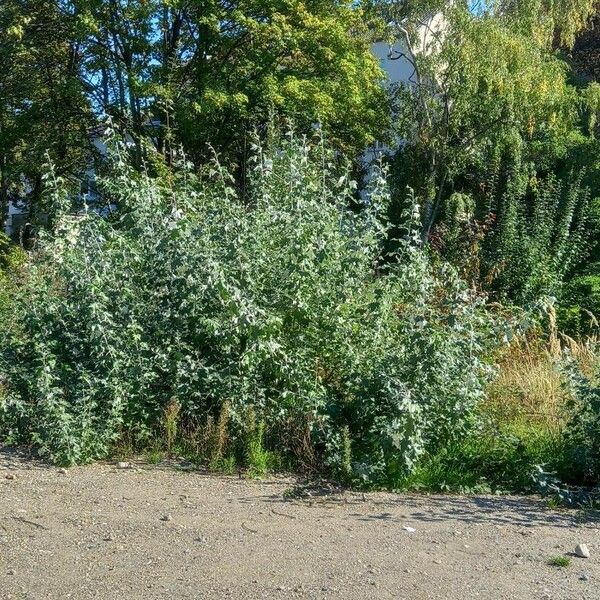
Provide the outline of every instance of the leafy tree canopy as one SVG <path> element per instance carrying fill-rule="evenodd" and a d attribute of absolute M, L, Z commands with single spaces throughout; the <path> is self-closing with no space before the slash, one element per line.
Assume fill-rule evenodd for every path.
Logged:
<path fill-rule="evenodd" d="M 417 189 L 424 202 L 425 231 L 430 231 L 446 198 L 457 190 L 478 194 L 493 170 L 517 149 L 520 163 L 532 162 L 540 169 L 547 169 L 563 156 L 580 135 L 581 99 L 574 87 L 569 84 L 567 66 L 553 50 L 547 36 L 531 35 L 531 28 L 541 31 L 552 26 L 552 36 L 567 40 L 587 17 L 583 9 L 552 17 L 555 8 L 526 2 L 518 5 L 495 3 L 473 7 L 461 2 L 448 4 L 435 2 L 383 2 L 380 13 L 388 20 L 391 40 L 397 41 L 392 53 L 412 62 L 414 69 L 413 81 L 398 87 L 395 105 L 397 109 L 396 122 L 399 138 L 409 141 L 400 151 L 397 173 L 400 181 Z"/>
<path fill-rule="evenodd" d="M 55 3 L 49 0 L 5 0 L 0 5 L 0 132 L 0 215 L 4 214 L 9 198 L 20 198 L 28 193 L 37 196 L 41 190 L 41 175 L 46 153 L 53 159 L 60 174 L 80 172 L 85 165 L 85 157 L 88 152 L 87 132 L 92 116 L 79 75 L 81 52 L 74 38 L 73 23 L 64 18 Z"/>
<path fill-rule="evenodd" d="M 370 143 L 386 125 L 389 114 L 378 61 L 368 50 L 373 33 L 361 9 L 349 0 L 6 0 L 0 8 L 0 50 L 4 67 L 0 77 L 0 156 L 2 160 L 3 215 L 5 211 L 9 187 L 25 181 L 21 196 L 36 181 L 47 149 L 61 174 L 80 174 L 86 163 L 91 128 L 108 114 L 121 134 L 131 141 L 134 163 L 141 167 L 145 144 L 154 145 L 169 165 L 177 148 L 182 147 L 191 160 L 202 161 L 209 152 L 208 144 L 233 161 L 243 166 L 248 132 L 262 129 L 270 121 L 292 121 L 297 129 L 307 131 L 319 122 L 331 133 L 330 141 L 353 155 Z"/>
<path fill-rule="evenodd" d="M 339 145 L 354 151 L 371 141 L 387 115 L 384 95 L 380 85 L 382 74 L 376 61 L 369 51 L 370 34 L 360 10 L 349 2 L 336 0 L 246 0 L 231 2 L 212 0 L 193 2 L 185 0 L 72 0 L 67 8 L 76 14 L 85 42 L 87 58 L 84 73 L 99 109 L 115 115 L 135 138 L 147 132 L 150 125 L 152 139 L 164 150 L 172 140 L 181 142 L 192 156 L 204 155 L 208 141 L 221 150 L 240 152 L 247 131 L 273 118 L 284 117 L 294 120 L 297 127 L 307 128 L 319 121 L 333 132 Z"/>

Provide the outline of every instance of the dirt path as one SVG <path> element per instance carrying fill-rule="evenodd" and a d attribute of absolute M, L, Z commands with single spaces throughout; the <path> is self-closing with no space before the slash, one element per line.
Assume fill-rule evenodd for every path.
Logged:
<path fill-rule="evenodd" d="M 0 599 L 87 598 L 118 599 L 256 598 L 409 599 L 600 599 L 600 515 L 550 510 L 534 499 L 509 497 L 455 497 L 311 492 L 298 498 L 294 480 L 281 478 L 259 482 L 187 472 L 168 466 L 135 465 L 125 470 L 106 464 L 61 471 L 8 453 L 0 453 Z M 570 568 L 549 567 L 548 558 L 572 551 L 578 542 L 587 542 L 592 554 L 590 559 L 573 558 Z"/>

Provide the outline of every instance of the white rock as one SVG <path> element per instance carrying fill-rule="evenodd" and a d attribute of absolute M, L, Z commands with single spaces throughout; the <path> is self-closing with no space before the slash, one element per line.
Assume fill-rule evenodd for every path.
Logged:
<path fill-rule="evenodd" d="M 411 533 L 416 532 L 416 529 L 412 527 L 408 526 L 403 526 L 403 529 L 406 531 Z"/>
<path fill-rule="evenodd" d="M 583 558 L 589 558 L 590 556 L 590 552 L 586 544 L 578 544 L 575 549 L 575 554 L 580 557 Z"/>
<path fill-rule="evenodd" d="M 116 465 L 118 469 L 127 469 L 131 466 L 129 462 L 117 462 L 117 465 Z"/>

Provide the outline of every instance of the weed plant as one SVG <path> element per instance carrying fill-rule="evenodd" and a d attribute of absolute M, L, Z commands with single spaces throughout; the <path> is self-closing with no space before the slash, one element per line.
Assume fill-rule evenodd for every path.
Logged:
<path fill-rule="evenodd" d="M 448 264 L 433 264 L 421 242 L 418 207 L 411 195 L 396 252 L 382 261 L 389 195 L 383 171 L 375 176 L 367 197 L 357 208 L 355 186 L 346 167 L 318 141 L 312 144 L 291 134 L 277 141 L 270 152 L 256 145 L 249 166 L 251 195 L 238 197 L 232 175 L 215 160 L 200 178 L 184 167 L 173 176 L 157 179 L 130 169 L 116 147 L 113 173 L 101 184 L 112 211 L 109 219 L 92 212 L 74 212 L 59 179 L 48 174 L 54 231 L 41 237 L 29 261 L 27 278 L 12 306 L 16 330 L 3 333 L 0 342 L 0 372 L 8 390 L 0 403 L 0 434 L 5 441 L 30 444 L 54 462 L 71 465 L 109 456 L 114 445 L 126 437 L 134 448 L 152 447 L 159 438 L 168 454 L 184 436 L 192 450 L 213 469 L 231 470 L 239 464 L 258 476 L 286 456 L 331 472 L 349 482 L 390 486 L 414 470 L 422 457 L 463 442 L 478 425 L 478 408 L 493 370 L 488 360 L 500 335 L 482 297 L 467 287 Z"/>

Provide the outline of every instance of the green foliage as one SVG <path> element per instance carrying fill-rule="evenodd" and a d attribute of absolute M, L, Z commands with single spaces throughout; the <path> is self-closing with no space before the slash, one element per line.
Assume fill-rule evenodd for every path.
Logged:
<path fill-rule="evenodd" d="M 106 116 L 129 142 L 130 159 L 138 170 L 149 164 L 163 169 L 172 166 L 180 146 L 185 149 L 188 159 L 200 164 L 211 154 L 207 143 L 218 149 L 224 159 L 240 168 L 235 176 L 242 187 L 247 180 L 243 169 L 248 156 L 252 130 L 264 131 L 269 121 L 293 123 L 298 130 L 309 132 L 318 122 L 328 129 L 333 143 L 355 156 L 386 129 L 389 118 L 388 102 L 381 84 L 383 74 L 369 48 L 372 32 L 359 6 L 353 2 L 333 0 L 258 0 L 189 2 L 185 0 L 60 0 L 4 0 L 0 7 L 0 175 L 0 221 L 5 219 L 10 198 L 25 204 L 35 224 L 43 220 L 44 207 L 41 202 L 44 155 L 48 151 L 58 173 L 77 193 L 89 167 L 98 156 L 91 139 L 102 136 Z"/>
<path fill-rule="evenodd" d="M 341 448 L 340 475 L 340 479 L 343 481 L 350 481 L 352 477 L 352 442 L 348 425 L 342 428 L 341 439 Z"/>
<path fill-rule="evenodd" d="M 16 246 L 2 233 L 0 233 L 0 329 L 5 333 L 14 326 L 12 318 L 13 302 L 18 289 L 19 279 L 25 276 L 26 256 L 22 249 Z"/>
<path fill-rule="evenodd" d="M 572 398 L 569 408 L 569 418 L 565 431 L 565 438 L 568 444 L 568 457 L 571 467 L 568 477 L 567 482 L 584 483 L 591 486 L 600 486 L 600 364 L 595 365 L 595 372 L 590 376 L 584 374 L 576 361 L 571 361 L 566 366 Z"/>
<path fill-rule="evenodd" d="M 505 304 L 536 305 L 543 296 L 555 296 L 560 328 L 578 336 L 597 331 L 600 314 L 600 204 L 589 199 L 599 186 L 598 135 L 600 86 L 593 81 L 578 89 L 564 55 L 595 9 L 593 0 L 499 0 L 478 5 L 437 0 L 382 1 L 262 0 L 188 2 L 181 0 L 4 0 L 0 12 L 0 222 L 12 199 L 31 201 L 32 212 L 49 225 L 28 257 L 0 234 L 0 441 L 31 444 L 52 460 L 66 464 L 90 461 L 113 453 L 146 450 L 151 461 L 182 454 L 213 469 L 259 476 L 288 460 L 309 470 L 319 466 L 346 484 L 462 491 L 531 490 L 536 465 L 569 484 L 597 485 L 600 479 L 600 404 L 595 378 L 570 368 L 572 402 L 566 409 L 564 430 L 480 412 L 491 370 L 490 357 L 502 333 L 478 289 Z M 304 134 L 322 124 L 335 147 L 352 157 L 374 139 L 404 139 L 393 161 L 393 201 L 380 166 L 361 201 L 347 166 L 319 140 L 272 135 L 267 123 L 291 122 Z M 74 204 L 80 176 L 90 165 L 90 130 L 106 114 L 128 144 L 116 144 L 100 189 L 111 210 L 107 219 Z M 412 63 L 413 78 L 384 95 L 381 72 L 368 44 L 386 28 L 394 57 Z M 524 369 L 525 386 L 503 393 L 507 405 L 525 389 L 520 415 L 556 384 Z M 394 131 L 389 131 L 390 102 L 393 107 Z"/>
<path fill-rule="evenodd" d="M 145 460 L 150 464 L 158 464 L 165 458 L 165 454 L 160 447 L 161 446 L 157 446 L 149 448 L 145 454 Z"/>
<path fill-rule="evenodd" d="M 483 2 L 468 2 L 462 1 L 450 3 L 440 0 L 372 0 L 366 5 L 376 8 L 384 17 L 386 22 L 404 23 L 409 29 L 423 23 L 428 15 L 435 15 L 456 7 L 462 10 L 468 10 L 477 16 L 495 17 L 507 27 L 512 29 L 522 35 L 530 37 L 539 45 L 548 48 L 552 48 L 559 44 L 569 47 L 573 44 L 576 35 L 588 25 L 591 16 L 595 13 L 597 6 L 594 0 L 521 0 L 517 3 L 513 0 L 487 0 Z"/>
<path fill-rule="evenodd" d="M 564 287 L 558 311 L 559 321 L 561 329 L 573 336 L 583 336 L 596 333 L 599 327 L 600 309 L 600 237 L 598 233 L 600 229 L 600 199 L 596 198 L 592 202 L 587 230 L 587 241 L 590 251 L 586 260 L 581 263 L 576 271 Z M 593 189 L 598 189 L 595 185 Z"/>
<path fill-rule="evenodd" d="M 531 492 L 537 489 L 534 477 L 538 465 L 550 463 L 552 468 L 559 469 L 563 467 L 561 460 L 563 445 L 559 436 L 542 425 L 536 424 L 523 424 L 509 422 L 489 422 L 477 432 L 459 444 L 452 445 L 424 458 L 410 476 L 401 482 L 400 488 L 443 492 L 464 493 Z"/>
<path fill-rule="evenodd" d="M 80 181 L 74 177 L 83 171 L 90 153 L 88 130 L 93 123 L 90 105 L 84 94 L 85 84 L 80 78 L 82 63 L 73 17 L 51 0 L 4 0 L 0 5 L 0 61 L 3 66 L 0 72 L 0 223 L 6 218 L 9 198 L 34 201 L 33 214 L 37 212 L 42 189 L 41 178 L 46 153 L 50 154 L 60 175 L 70 176 L 69 183 L 76 187 Z"/>
<path fill-rule="evenodd" d="M 552 360 L 550 356 L 537 356 L 535 348 L 524 349 L 520 355 L 526 364 L 511 375 L 506 373 L 512 366 L 502 362 L 500 375 L 505 381 L 493 392 L 494 400 L 483 405 L 482 426 L 461 442 L 423 456 L 413 473 L 398 483 L 399 488 L 446 492 L 473 493 L 529 493 L 537 491 L 559 503 L 572 506 L 596 503 L 598 499 L 599 461 L 598 392 L 597 388 L 598 356 L 593 347 L 577 345 L 571 340 L 572 354 L 565 363 L 563 350 Z M 547 398 L 558 381 L 563 385 L 564 396 L 560 400 Z M 543 373 L 552 363 L 554 372 Z M 516 389 L 507 387 L 512 381 Z"/>
<path fill-rule="evenodd" d="M 597 82 L 590 82 L 586 87 L 582 89 L 580 93 L 581 97 L 581 110 L 584 124 L 585 124 L 588 134 L 594 137 L 598 119 L 598 115 L 600 112 L 600 84 Z"/>
<path fill-rule="evenodd" d="M 561 323 L 572 332 L 590 332 L 588 312 L 595 309 L 593 280 L 588 277 L 567 285 L 575 277 L 592 275 L 582 269 L 598 238 L 597 224 L 589 217 L 590 194 L 586 187 L 598 188 L 595 136 L 599 102 L 598 86 L 592 82 L 579 91 L 571 82 L 568 65 L 556 50 L 556 45 L 571 45 L 595 9 L 590 0 L 574 2 L 496 2 L 481 4 L 476 11 L 464 3 L 441 3 L 430 1 L 374 3 L 390 24 L 390 40 L 404 48 L 404 57 L 416 71 L 411 81 L 395 90 L 396 129 L 405 141 L 394 158 L 393 171 L 396 191 L 389 218 L 396 223 L 405 205 L 404 191 L 407 185 L 414 188 L 423 205 L 424 236 L 441 256 L 453 263 L 476 286 L 490 291 L 503 302 L 527 305 L 548 294 L 559 298 Z"/>
<path fill-rule="evenodd" d="M 255 126 L 263 126 L 271 117 L 292 119 L 298 128 L 308 128 L 320 121 L 342 146 L 359 150 L 370 141 L 388 117 L 384 93 L 379 84 L 382 74 L 368 46 L 371 35 L 359 6 L 349 1 L 324 0 L 300 1 L 245 0 L 230 2 L 209 0 L 200 4 L 177 0 L 142 0 L 107 2 L 73 0 L 66 3 L 72 8 L 80 40 L 80 51 L 85 58 L 82 70 L 90 98 L 99 111 L 112 115 L 121 132 L 131 135 L 136 147 L 135 160 L 140 163 L 143 137 L 151 140 L 170 163 L 176 146 L 182 142 L 190 158 L 206 157 L 207 142 L 237 158 L 247 156 L 248 132 Z"/>
<path fill-rule="evenodd" d="M 221 405 L 216 426 L 213 423 L 212 416 L 209 415 L 206 430 L 206 434 L 208 445 L 206 454 L 209 460 L 209 467 L 213 470 L 219 470 L 226 460 L 225 453 L 227 448 L 229 423 L 231 410 L 230 402 L 226 400 Z"/>
<path fill-rule="evenodd" d="M 532 37 L 539 45 L 552 48 L 559 44 L 569 47 L 573 45 L 576 35 L 587 26 L 590 18 L 597 11 L 597 3 L 593 0 L 528 0 L 517 2 L 510 0 L 496 0 L 489 3 L 490 13 L 504 19 L 516 30 L 525 35 Z"/>
<path fill-rule="evenodd" d="M 0 235 L 0 265 L 4 268 L 7 266 L 8 258 L 11 248 L 11 243 L 9 238 L 2 232 Z"/>
<path fill-rule="evenodd" d="M 495 208 L 496 218 L 493 230 L 486 241 L 484 258 L 483 275 L 500 299 L 516 302 L 522 305 L 530 304 L 544 296 L 561 297 L 565 281 L 575 273 L 586 257 L 590 248 L 589 231 L 589 190 L 581 186 L 581 178 L 571 178 L 569 182 L 564 182 L 551 175 L 543 179 L 537 178 L 533 172 L 529 174 L 518 172 L 509 176 L 503 186 L 504 190 Z"/>
<path fill-rule="evenodd" d="M 172 398 L 166 406 L 164 412 L 164 439 L 168 454 L 172 452 L 178 433 L 178 427 L 180 408 L 176 398 Z"/>
<path fill-rule="evenodd" d="M 473 428 L 490 369 L 485 359 L 497 335 L 482 299 L 464 285 L 449 266 L 432 264 L 420 243 L 417 206 L 408 211 L 398 254 L 383 268 L 377 260 L 388 230 L 380 224 L 389 198 L 384 179 L 377 177 L 363 210 L 347 210 L 355 188 L 344 167 L 337 167 L 333 154 L 290 136 L 277 142 L 276 151 L 266 153 L 258 146 L 249 167 L 252 177 L 250 201 L 241 202 L 231 184 L 231 175 L 215 161 L 204 180 L 196 181 L 187 170 L 166 182 L 131 173 L 122 163 L 104 187 L 119 210 L 109 221 L 89 212 L 75 216 L 58 211 L 55 232 L 42 239 L 14 309 L 14 318 L 25 335 L 2 340 L 0 369 L 8 384 L 8 394 L 0 406 L 1 437 L 29 443 L 54 461 L 70 464 L 104 457 L 126 432 L 137 444 L 149 444 L 163 428 L 176 398 L 178 428 L 219 420 L 211 435 L 211 464 L 221 466 L 244 439 L 247 466 L 263 472 L 267 461 L 265 449 L 276 448 L 279 454 L 295 451 L 294 431 L 308 423 L 311 443 L 331 470 L 348 470 L 351 446 L 352 476 L 361 482 L 389 485 L 414 468 L 420 456 L 461 440 Z M 246 427 L 250 406 L 257 426 Z M 176 421 L 171 418 L 167 434 L 172 440 Z"/>
<path fill-rule="evenodd" d="M 415 70 L 414 81 L 398 86 L 395 99 L 397 135 L 408 142 L 399 149 L 395 164 L 399 193 L 398 204 L 403 205 L 403 191 L 406 184 L 414 188 L 423 202 L 425 232 L 429 233 L 439 218 L 444 202 L 454 193 L 470 194 L 477 201 L 489 177 L 489 168 L 517 146 L 525 163 L 533 162 L 536 169 L 545 168 L 563 156 L 578 133 L 579 100 L 575 89 L 568 84 L 566 65 L 543 44 L 517 30 L 502 17 L 490 12 L 473 12 L 461 3 L 449 3 L 436 18 L 410 18 L 406 21 L 393 21 L 390 35 L 408 50 L 407 59 Z M 478 213 L 485 210 L 484 203 L 477 203 Z"/>
<path fill-rule="evenodd" d="M 576 275 L 566 285 L 563 292 L 559 309 L 559 320 L 562 331 L 578 336 L 589 334 L 598 330 L 598 319 L 600 315 L 600 263 L 593 263 L 585 269 L 589 274 Z"/>
<path fill-rule="evenodd" d="M 563 568 L 569 567 L 571 564 L 571 559 L 566 556 L 558 555 L 560 556 L 555 556 L 548 559 L 547 564 L 551 566 Z"/>
<path fill-rule="evenodd" d="M 177 136 L 191 156 L 205 155 L 207 140 L 222 150 L 245 155 L 248 144 L 247 132 L 252 126 L 266 123 L 271 117 L 291 119 L 297 129 L 308 132 L 317 121 L 329 132 L 330 139 L 350 153 L 360 151 L 385 129 L 389 118 L 386 97 L 380 84 L 383 77 L 376 60 L 369 50 L 370 35 L 359 6 L 353 3 L 322 0 L 307 2 L 274 2 L 270 0 L 253 0 L 229 3 L 215 1 L 196 9 L 185 3 L 178 3 L 178 9 L 206 36 L 200 45 L 192 38 L 184 38 L 167 86 L 161 88 L 173 101 L 173 115 L 177 128 Z"/>
<path fill-rule="evenodd" d="M 244 428 L 242 440 L 243 444 L 243 461 L 251 476 L 262 476 L 266 474 L 269 469 L 270 459 L 270 454 L 264 447 L 265 422 L 262 420 L 257 422 L 256 413 L 253 406 L 251 405 L 246 408 L 246 412 L 244 422 Z"/>

